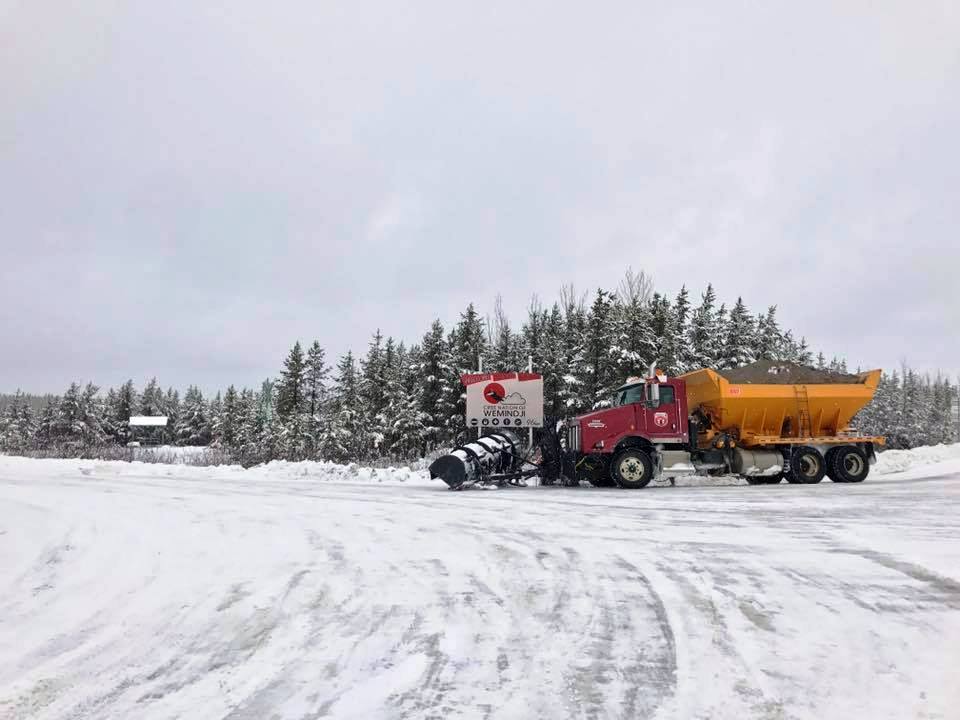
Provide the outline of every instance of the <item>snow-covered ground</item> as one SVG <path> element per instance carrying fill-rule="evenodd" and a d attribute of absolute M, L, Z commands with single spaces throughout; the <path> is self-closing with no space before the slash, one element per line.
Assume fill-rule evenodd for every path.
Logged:
<path fill-rule="evenodd" d="M 279 463 L 253 470 L 0 457 L 0 718 L 606 718 L 957 718 L 960 699 L 960 446 L 885 454 L 864 485 L 653 487 L 643 490 L 535 488 L 453 493 L 413 470 L 372 470 L 311 463 Z"/>

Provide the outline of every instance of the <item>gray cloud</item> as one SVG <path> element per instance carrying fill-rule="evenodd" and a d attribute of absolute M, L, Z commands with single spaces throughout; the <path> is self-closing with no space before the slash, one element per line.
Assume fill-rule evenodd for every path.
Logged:
<path fill-rule="evenodd" d="M 754 310 L 778 303 L 782 321 L 828 353 L 846 354 L 852 364 L 894 366 L 903 358 L 923 368 L 960 372 L 960 295 L 956 283 L 960 144 L 960 18 L 955 4 L 770 3 L 762 6 L 624 3 L 562 8 L 546 3 L 488 3 L 469 9 L 448 4 L 326 6 L 298 1 L 277 7 L 243 1 L 219 7 L 180 2 L 145 4 L 94 2 L 71 6 L 42 1 L 0 4 L 0 334 L 0 389 L 58 390 L 73 377 L 110 383 L 157 374 L 164 384 L 252 384 L 275 371 L 292 340 L 319 338 L 332 354 L 363 347 L 374 328 L 414 341 L 435 316 L 450 322 L 471 299 L 489 309 L 497 292 L 518 321 L 532 292 L 549 301 L 562 283 L 613 287 L 627 264 L 653 272 L 658 288 L 673 294 L 683 283 L 698 292 L 711 280 L 728 303 L 740 293 Z"/>

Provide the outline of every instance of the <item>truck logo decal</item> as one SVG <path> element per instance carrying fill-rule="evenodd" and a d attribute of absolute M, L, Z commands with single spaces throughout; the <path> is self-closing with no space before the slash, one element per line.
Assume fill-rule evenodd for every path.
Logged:
<path fill-rule="evenodd" d="M 597 420 L 591 420 L 587 425 L 588 427 L 597 429 L 606 427 L 606 425 L 603 421 Z"/>
<path fill-rule="evenodd" d="M 654 425 L 657 427 L 665 427 L 668 423 L 669 418 L 668 413 L 664 412 L 658 412 L 654 414 Z"/>

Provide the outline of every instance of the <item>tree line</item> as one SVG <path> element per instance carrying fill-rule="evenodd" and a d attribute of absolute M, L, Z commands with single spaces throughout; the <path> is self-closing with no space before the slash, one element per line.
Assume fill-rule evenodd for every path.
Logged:
<path fill-rule="evenodd" d="M 628 271 L 616 289 L 599 289 L 590 296 L 566 285 L 549 307 L 534 296 L 521 325 L 513 327 L 498 298 L 491 314 L 484 316 L 470 303 L 449 329 L 436 319 L 418 342 L 408 346 L 376 330 L 361 357 L 347 351 L 331 368 L 319 340 L 304 347 L 298 340 L 290 350 L 277 377 L 265 380 L 258 389 L 229 387 L 208 398 L 194 385 L 181 396 L 173 387 L 164 391 L 154 378 L 140 392 L 131 380 L 102 394 L 95 385 L 74 383 L 59 397 L 48 397 L 39 410 L 20 393 L 10 400 L 0 416 L 0 449 L 10 452 L 57 449 L 65 455 L 107 443 L 125 444 L 131 439 L 130 415 L 167 415 L 170 427 L 163 431 L 163 441 L 179 445 L 215 445 L 246 466 L 275 459 L 324 459 L 342 462 L 413 459 L 454 443 L 464 432 L 465 395 L 458 376 L 479 369 L 501 371 L 524 369 L 530 357 L 536 371 L 543 373 L 545 414 L 559 418 L 606 405 L 616 389 L 631 376 L 643 376 L 653 361 L 671 375 L 702 367 L 736 368 L 757 360 L 792 362 L 840 372 L 847 370 L 844 360 L 812 353 L 804 338 L 780 327 L 774 305 L 754 314 L 740 298 L 729 308 L 718 300 L 710 284 L 694 305 L 685 286 L 673 298 L 654 291 L 648 275 Z M 896 447 L 954 441 L 958 436 L 957 387 L 942 377 L 931 378 L 905 368 L 884 376 L 875 399 L 854 421 L 864 431 L 888 435 Z"/>

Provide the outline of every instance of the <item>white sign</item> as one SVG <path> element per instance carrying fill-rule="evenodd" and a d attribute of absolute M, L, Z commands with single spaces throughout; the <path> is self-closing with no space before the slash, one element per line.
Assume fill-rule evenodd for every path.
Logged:
<path fill-rule="evenodd" d="M 165 427 L 168 423 L 168 416 L 131 416 L 129 420 L 129 426 L 154 426 Z"/>
<path fill-rule="evenodd" d="M 543 380 L 541 375 L 536 373 L 507 373 L 485 373 L 462 375 L 461 380 L 467 390 L 466 407 L 466 421 L 469 428 L 502 428 L 543 427 Z"/>

